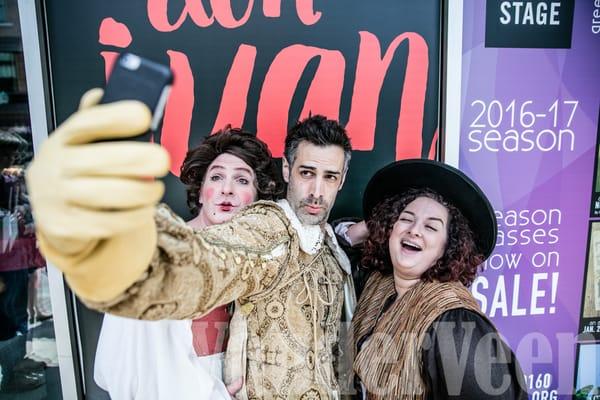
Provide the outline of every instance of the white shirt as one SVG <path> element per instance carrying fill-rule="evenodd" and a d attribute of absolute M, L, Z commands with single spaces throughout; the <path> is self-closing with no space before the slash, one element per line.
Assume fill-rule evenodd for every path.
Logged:
<path fill-rule="evenodd" d="M 191 320 L 182 320 L 142 321 L 105 314 L 97 349 L 94 370 L 94 381 L 102 388 L 108 392 L 113 400 L 145 400 L 176 399 L 180 400 L 231 399 L 222 380 L 223 360 L 223 353 L 202 357 L 197 356 L 193 347 Z"/>

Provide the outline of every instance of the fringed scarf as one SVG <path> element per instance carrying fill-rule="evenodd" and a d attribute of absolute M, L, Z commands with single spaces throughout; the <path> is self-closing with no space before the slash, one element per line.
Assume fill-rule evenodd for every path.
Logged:
<path fill-rule="evenodd" d="M 446 311 L 458 308 L 465 308 L 481 314 L 479 307 L 469 290 L 460 283 L 419 282 L 382 312 L 386 300 L 396 294 L 393 275 L 383 275 L 377 272 L 369 278 L 359 302 L 353 321 L 353 342 L 356 350 L 357 341 L 372 332 L 371 336 L 365 341 L 355 359 L 353 366 L 355 372 L 366 387 L 368 399 L 423 399 L 425 395 L 425 387 L 422 377 L 422 354 L 421 347 L 425 334 L 433 322 Z"/>

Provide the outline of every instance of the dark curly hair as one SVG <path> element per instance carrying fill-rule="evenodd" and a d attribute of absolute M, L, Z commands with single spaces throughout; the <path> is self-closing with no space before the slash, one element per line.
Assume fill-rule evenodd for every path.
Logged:
<path fill-rule="evenodd" d="M 472 232 L 466 219 L 458 209 L 444 200 L 442 196 L 429 189 L 410 189 L 402 195 L 396 195 L 381 202 L 374 209 L 371 220 L 367 221 L 369 237 L 365 243 L 362 259 L 362 264 L 364 268 L 381 271 L 379 272 L 386 274 L 392 273 L 393 267 L 389 252 L 388 241 L 395 223 L 406 206 L 419 197 L 428 197 L 438 202 L 447 208 L 449 216 L 446 248 L 442 257 L 430 268 L 422 274 L 421 279 L 426 281 L 454 282 L 458 281 L 468 287 L 475 278 L 478 271 L 478 267 L 484 260 L 483 256 L 477 249 Z"/>
<path fill-rule="evenodd" d="M 283 184 L 280 176 L 280 172 L 276 165 L 266 144 L 249 132 L 229 126 L 207 137 L 201 144 L 187 152 L 186 157 L 181 167 L 180 180 L 186 185 L 187 195 L 187 203 L 190 211 L 194 216 L 198 215 L 200 209 L 199 200 L 199 193 L 208 167 L 220 154 L 227 153 L 238 157 L 251 167 L 256 177 L 254 184 L 257 191 L 258 200 L 276 200 L 282 197 L 283 191 Z"/>

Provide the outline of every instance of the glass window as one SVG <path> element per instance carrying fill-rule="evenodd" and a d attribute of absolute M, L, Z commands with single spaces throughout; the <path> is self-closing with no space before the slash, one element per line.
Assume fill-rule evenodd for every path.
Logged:
<path fill-rule="evenodd" d="M 25 172 L 33 156 L 32 134 L 28 108 L 26 80 L 16 0 L 0 1 L 0 399 L 62 399 L 59 377 L 53 318 L 45 259 L 39 253 L 34 232 L 34 224 L 24 179 Z"/>
<path fill-rule="evenodd" d="M 6 5 L 7 1 L 5 0 L 0 0 L 0 23 L 1 23 L 10 22 L 8 21 L 7 20 Z"/>

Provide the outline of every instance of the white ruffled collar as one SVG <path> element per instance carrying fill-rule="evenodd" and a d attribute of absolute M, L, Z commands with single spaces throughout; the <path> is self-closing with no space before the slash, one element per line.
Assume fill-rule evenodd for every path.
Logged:
<path fill-rule="evenodd" d="M 296 231 L 298 235 L 301 250 L 308 254 L 314 255 L 319 251 L 325 239 L 332 251 L 334 256 L 342 268 L 347 274 L 351 274 L 351 268 L 349 260 L 344 252 L 340 247 L 338 243 L 333 229 L 328 223 L 323 230 L 320 225 L 310 225 L 302 224 L 286 199 L 277 201 L 277 205 L 282 209 L 290 221 L 292 226 Z"/>

